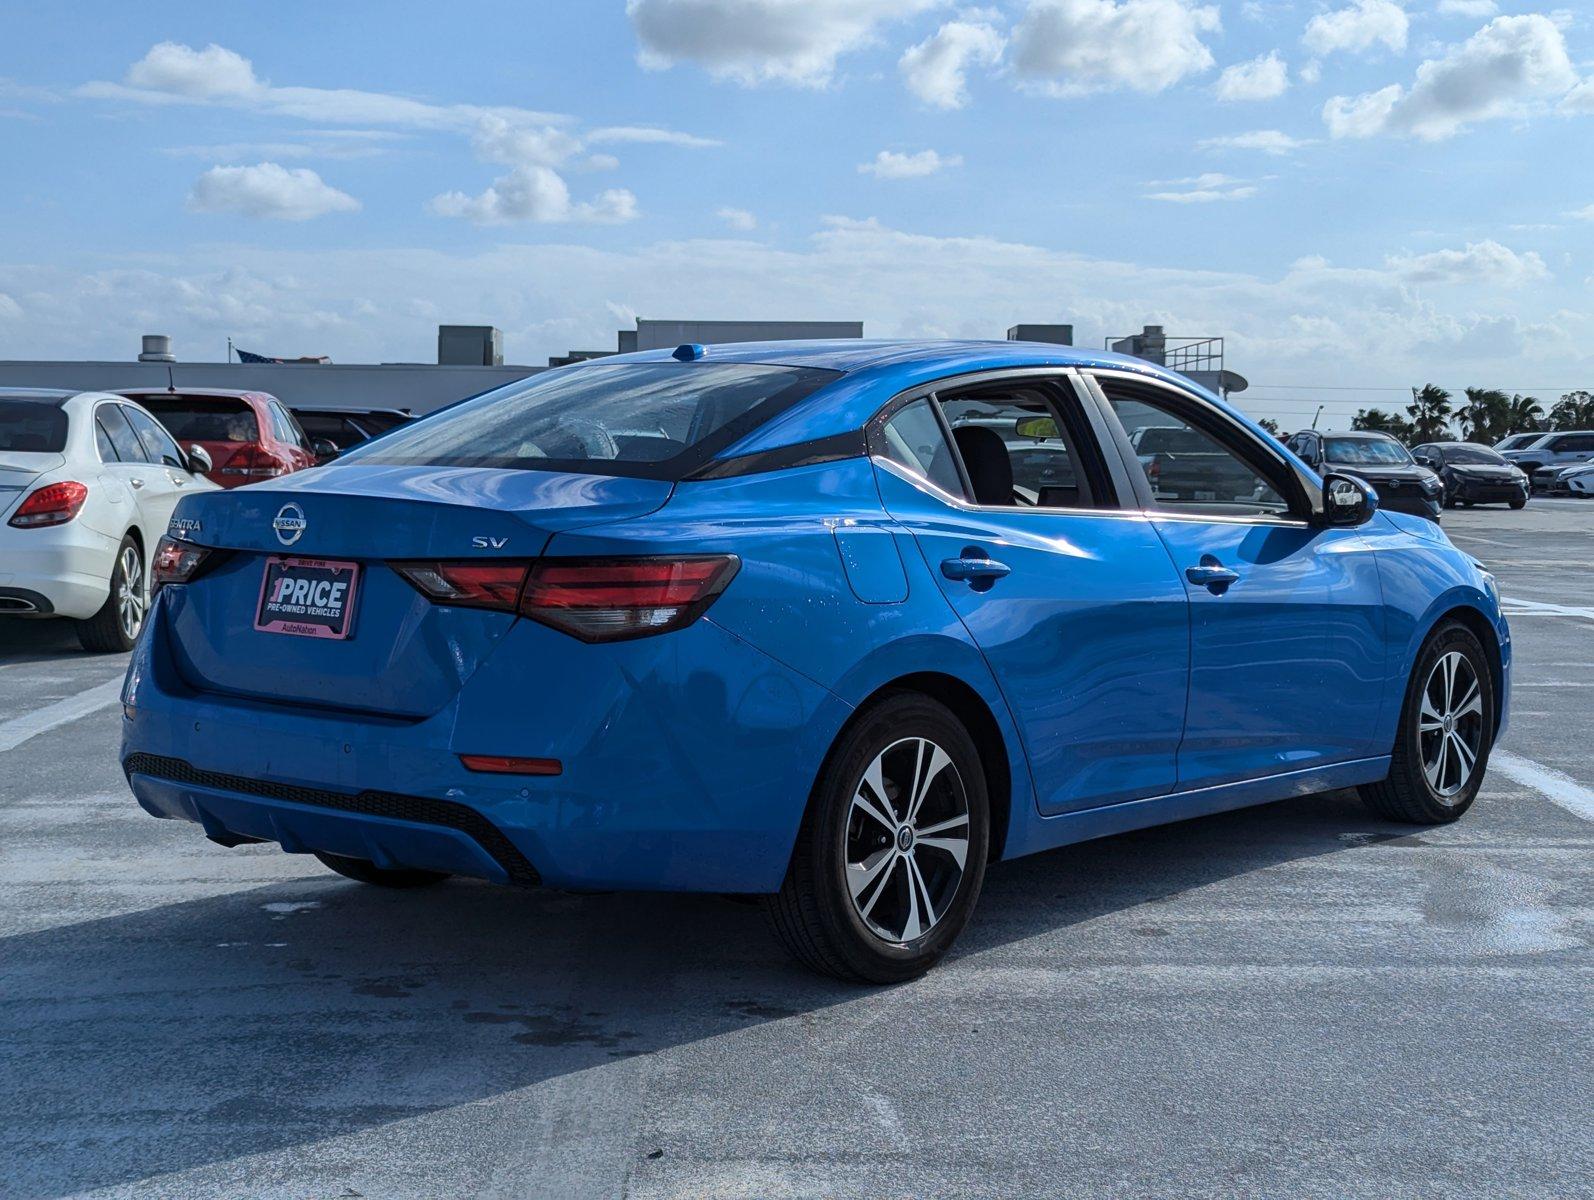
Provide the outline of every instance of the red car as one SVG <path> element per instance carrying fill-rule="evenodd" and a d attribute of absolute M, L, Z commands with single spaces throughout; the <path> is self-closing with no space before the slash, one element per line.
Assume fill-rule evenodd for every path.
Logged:
<path fill-rule="evenodd" d="M 197 444 L 208 453 L 214 465 L 207 478 L 226 489 L 288 474 L 319 464 L 338 452 L 331 443 L 312 442 L 296 419 L 276 397 L 264 392 L 192 388 L 177 391 L 166 389 L 136 389 L 119 392 L 148 409 L 184 448 Z"/>

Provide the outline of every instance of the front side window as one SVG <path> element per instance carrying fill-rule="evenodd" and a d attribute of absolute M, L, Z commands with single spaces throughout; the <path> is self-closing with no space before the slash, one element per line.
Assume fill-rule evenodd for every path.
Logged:
<path fill-rule="evenodd" d="M 779 412 L 839 376 L 830 370 L 764 364 L 662 363 L 582 364 L 544 373 L 479 396 L 347 453 L 339 462 L 350 463 L 556 470 L 677 480 Z"/>
<path fill-rule="evenodd" d="M 0 399 L 0 451 L 27 453 L 58 453 L 66 447 L 68 428 L 68 417 L 58 404 L 44 401 Z"/>
<path fill-rule="evenodd" d="M 980 505 L 1056 508 L 1092 507 L 1094 500 L 1092 489 L 1080 469 L 1081 456 L 1075 433 L 1067 420 L 1060 422 L 1052 404 L 1052 388 L 1011 385 L 946 396 L 942 409 Z"/>
<path fill-rule="evenodd" d="M 1402 444 L 1391 439 L 1379 438 L 1331 438 L 1325 439 L 1325 457 L 1329 462 L 1356 465 L 1407 465 L 1413 460 Z"/>
<path fill-rule="evenodd" d="M 943 491 L 961 498 L 965 495 L 952 452 L 941 424 L 932 409 L 930 399 L 919 399 L 908 404 L 887 421 L 882 430 L 882 455 Z"/>
<path fill-rule="evenodd" d="M 149 414 L 139 409 L 122 408 L 143 446 L 149 462 L 160 463 L 179 469 L 187 469 L 181 452 L 170 436 Z"/>
<path fill-rule="evenodd" d="M 1155 397 L 1147 388 L 1122 388 L 1104 379 L 1103 387 L 1110 405 L 1124 429 L 1151 490 L 1156 507 L 1161 510 L 1236 517 L 1290 515 L 1290 506 L 1270 476 L 1218 437 L 1181 416 L 1178 408 Z"/>

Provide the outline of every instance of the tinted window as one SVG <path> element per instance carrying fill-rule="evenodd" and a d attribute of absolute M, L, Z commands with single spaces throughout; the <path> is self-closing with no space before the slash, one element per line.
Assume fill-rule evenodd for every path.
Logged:
<path fill-rule="evenodd" d="M 272 402 L 267 406 L 271 413 L 276 436 L 288 445 L 307 448 L 302 432 L 294 418 L 278 403 Z"/>
<path fill-rule="evenodd" d="M 95 432 L 97 453 L 102 463 L 117 463 L 120 459 L 103 421 L 96 415 L 95 422 Z"/>
<path fill-rule="evenodd" d="M 65 449 L 68 430 L 68 418 L 59 405 L 52 402 L 0 399 L 0 451 L 31 453 L 58 453 Z"/>
<path fill-rule="evenodd" d="M 294 414 L 309 438 L 328 440 L 341 449 L 346 449 L 367 439 L 369 435 L 352 419 L 338 414 L 308 412 L 301 410 Z"/>
<path fill-rule="evenodd" d="M 139 439 L 125 417 L 127 410 L 124 406 L 115 404 L 102 404 L 97 411 L 97 418 L 101 422 L 117 453 L 117 457 L 124 463 L 138 463 L 150 461 Z"/>
<path fill-rule="evenodd" d="M 1234 516 L 1288 514 L 1289 506 L 1271 481 L 1259 470 L 1216 437 L 1182 418 L 1173 410 L 1137 391 L 1132 395 L 1121 393 L 1110 381 L 1103 384 L 1111 406 L 1135 447 L 1137 459 L 1151 488 L 1157 508 L 1172 511 Z"/>
<path fill-rule="evenodd" d="M 547 372 L 464 402 L 350 451 L 340 462 L 557 470 L 677 479 L 794 402 L 838 376 L 829 370 L 746 364 L 670 363 L 583 364 Z"/>
<path fill-rule="evenodd" d="M 123 412 L 132 426 L 145 450 L 148 460 L 153 463 L 160 463 L 180 469 L 186 469 L 186 463 L 180 450 L 168 433 L 148 414 L 138 409 L 124 408 Z"/>
<path fill-rule="evenodd" d="M 254 413 L 244 401 L 225 397 L 183 397 L 141 396 L 138 401 L 181 443 L 200 442 L 248 443 L 259 441 L 259 427 Z"/>
<path fill-rule="evenodd" d="M 1441 455 L 1445 461 L 1452 464 L 1497 465 L 1505 465 L 1506 461 L 1497 453 L 1489 448 L 1481 446 L 1451 446 L 1444 449 Z"/>
<path fill-rule="evenodd" d="M 1594 450 L 1594 435 L 1586 434 L 1574 434 L 1559 440 L 1555 449 L 1560 452 L 1572 451 L 1579 452 Z"/>
<path fill-rule="evenodd" d="M 935 415 L 928 400 L 920 399 L 909 404 L 887 421 L 883 431 L 883 455 L 950 494 L 963 497 L 964 491 L 951 450 L 942 427 Z"/>
<path fill-rule="evenodd" d="M 1324 457 L 1328 462 L 1361 465 L 1399 465 L 1411 463 L 1411 456 L 1401 444 L 1393 440 L 1380 438 L 1326 438 Z"/>

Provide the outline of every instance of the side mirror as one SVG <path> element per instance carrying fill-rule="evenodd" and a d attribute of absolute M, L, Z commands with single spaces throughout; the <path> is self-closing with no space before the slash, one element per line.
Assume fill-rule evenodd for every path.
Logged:
<path fill-rule="evenodd" d="M 1414 458 L 1416 463 L 1431 470 L 1438 470 L 1438 464 L 1435 459 L 1428 455 L 1415 455 Z"/>
<path fill-rule="evenodd" d="M 317 459 L 318 463 L 323 463 L 331 461 L 339 456 L 341 452 L 335 443 L 325 438 L 320 438 L 312 441 L 311 448 Z"/>
<path fill-rule="evenodd" d="M 1358 477 L 1346 474 L 1330 473 L 1323 478 L 1323 508 L 1317 523 L 1324 527 L 1355 527 L 1367 523 L 1379 507 L 1377 494 L 1370 485 Z"/>
<path fill-rule="evenodd" d="M 208 475 L 213 469 L 213 461 L 207 451 L 202 447 L 196 444 L 191 444 L 187 451 L 188 471 L 194 475 Z"/>

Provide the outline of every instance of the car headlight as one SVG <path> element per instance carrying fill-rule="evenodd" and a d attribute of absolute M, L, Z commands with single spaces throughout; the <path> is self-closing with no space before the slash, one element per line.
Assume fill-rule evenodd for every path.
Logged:
<path fill-rule="evenodd" d="M 1432 496 L 1439 494 L 1442 489 L 1442 485 L 1438 479 L 1433 477 L 1429 477 L 1420 481 L 1421 487 L 1425 494 Z"/>

